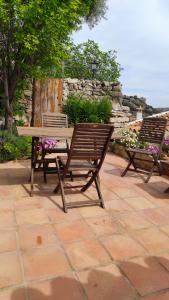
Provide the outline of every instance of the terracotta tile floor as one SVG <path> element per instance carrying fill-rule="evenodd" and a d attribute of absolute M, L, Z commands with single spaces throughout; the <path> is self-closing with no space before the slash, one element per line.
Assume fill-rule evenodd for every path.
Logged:
<path fill-rule="evenodd" d="M 52 191 L 56 185 L 57 175 L 48 176 L 48 185 L 44 184 L 42 174 L 35 174 L 35 190 L 33 199 L 29 197 L 29 161 L 11 162 L 4 164 L 0 164 L 0 300 L 147 300 L 169 300 L 169 194 L 162 193 L 169 185 L 169 179 L 162 177 L 153 177 L 148 185 L 144 183 L 143 176 L 129 173 L 122 179 L 120 175 L 126 164 L 125 160 L 108 153 L 100 174 L 102 190 L 105 202 L 106 210 L 99 207 L 86 207 L 69 210 L 66 215 L 62 210 L 62 204 L 60 195 L 54 195 Z M 97 198 L 93 187 L 84 194 L 72 193 L 68 195 L 68 201 L 81 201 L 91 198 Z"/>

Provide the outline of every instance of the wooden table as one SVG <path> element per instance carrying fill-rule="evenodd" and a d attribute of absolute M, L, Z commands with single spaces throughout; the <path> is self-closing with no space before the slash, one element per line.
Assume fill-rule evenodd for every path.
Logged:
<path fill-rule="evenodd" d="M 18 134 L 24 136 L 37 137 L 35 138 L 46 137 L 54 137 L 57 139 L 62 140 L 71 138 L 73 133 L 73 128 L 53 128 L 33 127 L 17 127 Z"/>
<path fill-rule="evenodd" d="M 37 144 L 39 143 L 39 139 L 47 137 L 56 138 L 56 140 L 62 140 L 71 139 L 73 132 L 73 128 L 51 128 L 33 127 L 17 127 L 18 135 L 23 136 L 28 136 L 32 137 L 32 141 L 31 160 L 31 178 L 30 176 L 31 184 L 31 188 L 30 195 L 33 196 L 33 185 L 34 175 L 34 171 L 44 171 L 44 160 L 42 156 L 39 160 L 37 153 Z"/>

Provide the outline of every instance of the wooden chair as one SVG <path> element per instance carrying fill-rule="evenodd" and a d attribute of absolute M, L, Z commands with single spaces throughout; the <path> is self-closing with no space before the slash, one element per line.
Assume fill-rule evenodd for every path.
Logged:
<path fill-rule="evenodd" d="M 159 159 L 161 152 L 165 134 L 167 124 L 167 120 L 163 118 L 151 117 L 147 118 L 144 118 L 142 124 L 139 135 L 139 141 L 144 143 L 145 142 L 157 146 L 159 150 L 157 152 L 143 149 L 133 148 L 135 149 L 129 148 L 125 149 L 129 158 L 129 162 L 126 168 L 121 175 L 122 177 L 125 176 L 128 171 L 132 171 L 145 173 L 144 168 L 140 170 L 140 166 L 139 168 L 136 163 L 137 161 L 148 162 L 152 164 L 151 168 L 149 172 L 146 172 L 148 175 L 144 183 L 148 183 L 149 180 L 155 170 L 161 175 L 161 168 Z M 137 154 L 142 154 L 147 157 L 147 160 L 146 158 L 137 157 Z M 149 157 L 151 157 L 151 162 L 148 158 Z M 131 169 L 130 166 L 134 166 Z"/>
<path fill-rule="evenodd" d="M 58 113 L 42 113 L 42 127 L 49 127 L 64 128 L 68 128 L 68 119 L 66 114 Z M 64 147 L 58 147 L 51 149 L 46 150 L 46 153 L 67 153 L 69 149 L 68 141 L 66 139 Z"/>
<path fill-rule="evenodd" d="M 64 128 L 68 128 L 68 119 L 66 114 L 60 113 L 50 113 L 46 112 L 48 113 L 42 113 L 42 127 L 49 127 Z M 67 140 L 66 140 L 62 142 L 60 147 L 57 145 L 56 147 L 49 149 L 43 149 L 42 155 L 42 159 L 45 159 L 46 154 L 57 153 L 68 153 L 69 149 L 69 144 Z M 50 164 L 50 159 L 46 159 L 48 160 L 44 160 L 44 181 L 47 182 L 47 176 L 45 175 L 50 174 L 56 172 L 56 168 L 54 166 L 54 168 L 49 166 Z M 51 160 L 52 163 L 54 161 L 52 160 Z"/>
<path fill-rule="evenodd" d="M 67 209 L 76 207 L 92 205 L 99 205 L 104 209 L 104 203 L 100 188 L 100 184 L 98 178 L 100 169 L 103 163 L 107 150 L 109 141 L 111 137 L 113 130 L 113 126 L 109 125 L 101 124 L 77 124 L 75 126 L 71 144 L 67 159 L 64 157 L 58 157 L 56 160 L 58 171 L 58 176 L 59 182 L 54 192 L 57 193 L 60 189 L 62 198 L 64 212 L 67 212 Z M 76 188 L 80 188 L 80 192 L 85 192 L 92 184 L 94 181 L 98 196 L 98 200 L 83 201 L 67 203 L 65 196 L 65 189 Z M 70 172 L 73 172 L 73 177 L 85 177 L 87 181 L 84 185 L 66 185 L 65 180 L 67 176 L 69 176 Z M 79 173 L 83 171 L 84 173 Z"/>

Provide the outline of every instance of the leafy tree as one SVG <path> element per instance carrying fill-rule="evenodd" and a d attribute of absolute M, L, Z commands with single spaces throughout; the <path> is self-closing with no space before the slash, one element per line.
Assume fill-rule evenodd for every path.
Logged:
<path fill-rule="evenodd" d="M 114 82 L 117 81 L 120 75 L 120 66 L 116 59 L 116 51 L 111 51 L 105 52 L 100 50 L 99 45 L 95 42 L 89 39 L 87 42 L 76 45 L 72 44 L 69 50 L 69 59 L 65 63 L 65 72 L 64 76 L 67 77 L 77 78 L 92 79 L 93 77 L 93 73 L 91 67 L 91 63 L 95 60 L 97 63 L 97 68 L 95 78 L 99 80 L 112 81 Z"/>
<path fill-rule="evenodd" d="M 44 68 L 48 74 L 51 70 L 50 66 L 54 65 L 58 67 L 63 59 L 66 59 L 66 48 L 70 41 L 70 34 L 79 28 L 85 19 L 91 26 L 99 21 L 99 18 L 103 16 L 105 11 L 105 5 L 99 11 L 100 0 L 14 0 L 0 0 L 0 54 L 1 52 L 0 64 L 1 74 L 3 78 L 3 88 L 5 96 L 5 120 L 6 128 L 11 128 L 13 113 L 13 104 L 18 88 L 21 88 L 27 77 L 42 75 Z"/>

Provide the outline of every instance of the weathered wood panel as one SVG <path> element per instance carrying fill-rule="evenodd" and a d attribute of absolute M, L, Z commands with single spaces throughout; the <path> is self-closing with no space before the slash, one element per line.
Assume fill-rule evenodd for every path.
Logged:
<path fill-rule="evenodd" d="M 62 97 L 62 79 L 58 79 L 50 78 L 51 79 L 35 80 L 34 85 L 34 107 L 33 112 L 34 110 L 33 126 L 40 127 L 41 127 L 42 123 L 41 119 L 42 113 L 49 112 L 59 112 L 61 111 Z"/>

